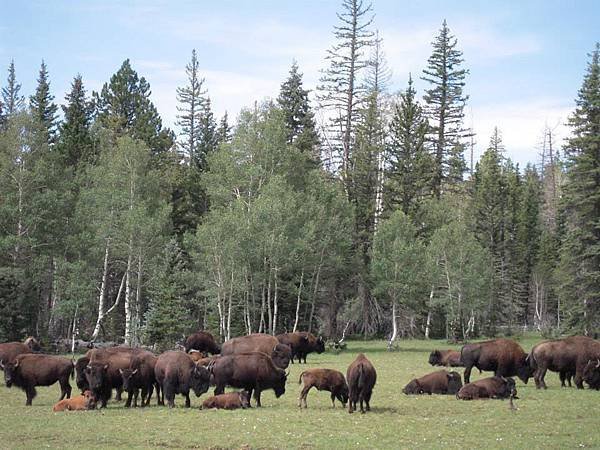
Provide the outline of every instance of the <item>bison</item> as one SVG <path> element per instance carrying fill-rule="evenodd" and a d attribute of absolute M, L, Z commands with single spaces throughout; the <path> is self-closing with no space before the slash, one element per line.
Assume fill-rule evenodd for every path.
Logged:
<path fill-rule="evenodd" d="M 305 408 L 307 408 L 306 398 L 310 389 L 314 387 L 320 391 L 327 391 L 331 393 L 332 406 L 335 407 L 335 398 L 337 398 L 344 408 L 348 400 L 349 394 L 348 386 L 343 374 L 337 370 L 316 368 L 306 370 L 301 373 L 298 383 L 304 384 L 300 394 L 298 406 L 301 407 L 303 403 Z"/>
<path fill-rule="evenodd" d="M 148 406 L 155 386 L 156 387 L 158 400 L 157 404 L 161 405 L 160 388 L 156 381 L 154 370 L 158 358 L 152 353 L 148 351 L 143 351 L 133 357 L 129 368 L 125 369 L 119 369 L 123 382 L 123 390 L 127 392 L 128 396 L 133 396 L 133 406 L 137 408 L 137 401 L 140 389 L 141 391 L 141 407 Z"/>
<path fill-rule="evenodd" d="M 176 394 L 182 394 L 185 398 L 185 405 L 188 409 L 191 405 L 189 394 L 190 390 L 193 390 L 197 397 L 208 391 L 209 385 L 210 373 L 205 367 L 195 364 L 192 360 L 186 353 L 179 351 L 167 351 L 158 357 L 155 367 L 155 377 L 162 390 L 162 395 L 167 401 L 170 408 L 175 406 L 174 399 Z"/>
<path fill-rule="evenodd" d="M 189 336 L 185 339 L 184 346 L 186 352 L 189 353 L 192 349 L 200 352 L 207 352 L 213 354 L 217 354 L 221 353 L 221 347 L 217 343 L 211 333 L 204 331 L 199 331 Z"/>
<path fill-rule="evenodd" d="M 85 374 L 85 370 L 90 361 L 87 356 L 80 357 L 75 363 L 75 374 L 76 384 L 78 388 L 83 394 L 87 390 L 89 390 L 89 385 Z"/>
<path fill-rule="evenodd" d="M 39 343 L 36 339 L 32 337 L 28 337 L 23 343 L 19 342 L 0 343 L 0 361 L 5 364 L 13 361 L 15 357 L 21 354 L 36 352 L 41 350 Z"/>
<path fill-rule="evenodd" d="M 430 353 L 429 359 L 429 364 L 433 366 L 460 367 L 462 366 L 460 359 L 461 355 L 460 351 L 452 350 L 435 350 Z"/>
<path fill-rule="evenodd" d="M 53 410 L 54 412 L 67 411 L 71 411 L 92 410 L 96 408 L 96 399 L 94 395 L 90 390 L 86 390 L 83 394 L 69 399 L 65 399 L 60 401 L 54 405 Z"/>
<path fill-rule="evenodd" d="M 364 413 L 363 402 L 366 404 L 366 411 L 370 411 L 370 400 L 373 388 L 376 382 L 377 375 L 374 367 L 364 354 L 360 353 L 347 369 L 347 379 L 349 390 L 349 413 L 353 413 L 356 408 L 357 401 L 360 401 L 360 407 L 361 413 Z"/>
<path fill-rule="evenodd" d="M 261 391 L 269 389 L 273 389 L 277 398 L 285 393 L 285 385 L 287 378 L 286 372 L 275 365 L 272 359 L 267 355 L 261 352 L 249 352 L 222 356 L 209 365 L 209 369 L 212 373 L 215 385 L 214 395 L 223 394 L 225 386 L 229 386 L 246 390 L 251 395 L 253 391 L 257 407 L 261 407 Z"/>
<path fill-rule="evenodd" d="M 586 365 L 583 370 L 582 375 L 583 380 L 589 385 L 590 389 L 600 390 L 600 358 L 595 360 L 590 360 Z"/>
<path fill-rule="evenodd" d="M 250 407 L 250 393 L 244 390 L 241 391 L 228 393 L 212 396 L 205 400 L 202 405 L 202 409 L 211 409 L 211 408 L 232 410 L 241 408 L 245 409 Z"/>
<path fill-rule="evenodd" d="M 465 384 L 469 383 L 472 367 L 476 367 L 481 371 L 493 371 L 495 376 L 505 377 L 518 376 L 526 385 L 533 372 L 527 361 L 527 355 L 518 343 L 512 340 L 502 338 L 478 343 L 464 345 L 461 350 L 461 364 L 465 367 L 464 376 L 464 380 Z"/>
<path fill-rule="evenodd" d="M 12 362 L 4 363 L 0 362 L 0 366 L 4 371 L 6 387 L 10 388 L 13 384 L 23 390 L 27 396 L 26 405 L 30 406 L 37 393 L 35 387 L 38 386 L 49 386 L 59 381 L 61 389 L 61 395 L 60 400 L 70 397 L 72 389 L 69 383 L 69 378 L 72 374 L 73 370 L 73 365 L 71 360 L 63 357 L 39 354 L 26 354 L 17 355 Z"/>
<path fill-rule="evenodd" d="M 416 394 L 449 394 L 454 395 L 461 389 L 462 385 L 461 377 L 459 373 L 454 371 L 450 372 L 445 370 L 441 370 L 426 375 L 420 378 L 411 380 L 403 389 L 403 393 L 407 395 Z"/>
<path fill-rule="evenodd" d="M 495 376 L 493 377 L 485 378 L 474 382 L 465 384 L 458 392 L 456 395 L 457 399 L 465 400 L 486 399 L 496 399 L 517 398 L 517 391 L 515 385 L 515 381 L 511 378 Z"/>
<path fill-rule="evenodd" d="M 234 338 L 224 343 L 222 347 L 221 356 L 243 353 L 258 352 L 262 352 L 270 356 L 277 367 L 285 370 L 289 365 L 292 355 L 291 349 L 288 345 L 282 344 L 273 336 L 261 333 L 257 333 Z"/>
<path fill-rule="evenodd" d="M 325 351 L 325 344 L 322 337 L 315 337 L 312 333 L 306 332 L 296 332 L 292 333 L 286 333 L 275 336 L 278 339 L 279 343 L 287 345 L 291 348 L 291 362 L 293 363 L 294 358 L 298 358 L 298 364 L 303 359 L 306 364 L 306 357 L 309 353 L 316 352 L 320 354 Z"/>
<path fill-rule="evenodd" d="M 569 379 L 574 373 L 576 388 L 583 389 L 583 372 L 586 365 L 590 360 L 600 358 L 600 342 L 584 336 L 573 336 L 568 338 L 543 342 L 534 346 L 527 358 L 531 369 L 534 370 L 534 378 L 537 388 L 547 388 L 546 384 L 544 380 L 547 370 L 559 372 L 562 386 L 564 386 L 564 382 L 565 378 Z"/>

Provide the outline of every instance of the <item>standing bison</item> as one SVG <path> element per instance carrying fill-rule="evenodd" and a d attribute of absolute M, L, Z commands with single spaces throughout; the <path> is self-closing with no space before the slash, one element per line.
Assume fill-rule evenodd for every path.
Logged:
<path fill-rule="evenodd" d="M 573 336 L 568 338 L 543 342 L 533 347 L 528 357 L 528 361 L 531 368 L 534 372 L 534 378 L 537 388 L 546 388 L 545 377 L 547 370 L 559 372 L 561 380 L 561 385 L 564 385 L 564 379 L 569 377 L 574 373 L 576 388 L 583 389 L 583 383 L 584 369 L 590 360 L 594 360 L 600 358 L 600 342 L 584 336 Z"/>
<path fill-rule="evenodd" d="M 364 354 L 360 353 L 347 369 L 347 379 L 349 390 L 349 413 L 353 413 L 356 408 L 357 402 L 360 402 L 360 407 L 361 413 L 364 413 L 363 402 L 366 404 L 366 411 L 370 411 L 370 400 L 373 388 L 376 382 L 377 375 L 374 367 Z"/>
<path fill-rule="evenodd" d="M 293 363 L 294 358 L 298 358 L 298 363 L 300 363 L 303 359 L 306 364 L 306 356 L 310 353 L 315 352 L 319 354 L 323 353 L 325 350 L 325 344 L 322 337 L 315 337 L 312 333 L 306 332 L 296 332 L 292 333 L 286 333 L 275 336 L 278 339 L 279 343 L 287 345 L 291 348 L 292 355 L 291 356 L 291 362 Z"/>
<path fill-rule="evenodd" d="M 130 364 L 129 368 L 125 369 L 119 369 L 123 382 L 123 390 L 128 393 L 128 398 L 133 397 L 133 406 L 137 408 L 137 400 L 141 389 L 141 407 L 148 406 L 155 386 L 156 387 L 158 400 L 157 404 L 161 405 L 160 388 L 155 378 L 155 366 L 158 358 L 152 353 L 148 351 L 143 351 L 133 357 Z"/>
<path fill-rule="evenodd" d="M 13 384 L 25 391 L 27 399 L 25 404 L 29 407 L 37 394 L 35 386 L 49 386 L 59 381 L 61 389 L 61 394 L 60 401 L 65 398 L 70 398 L 72 388 L 68 382 L 73 370 L 73 365 L 71 360 L 62 357 L 39 354 L 20 354 L 11 362 L 4 363 L 0 362 L 0 367 L 4 369 L 5 383 L 9 389 Z"/>
<path fill-rule="evenodd" d="M 14 342 L 0 343 L 0 361 L 5 364 L 13 361 L 18 355 L 28 353 L 36 352 L 41 350 L 39 343 L 36 339 L 32 337 L 28 337 L 23 343 L 19 342 Z"/>
<path fill-rule="evenodd" d="M 284 394 L 287 375 L 283 369 L 277 367 L 269 356 L 261 352 L 252 352 L 221 356 L 209 365 L 209 369 L 212 373 L 216 387 L 213 394 L 217 395 L 222 394 L 226 386 L 229 386 L 246 390 L 251 395 L 253 390 L 257 408 L 261 406 L 261 391 L 269 389 L 273 389 L 277 398 Z"/>
<path fill-rule="evenodd" d="M 167 351 L 158 357 L 155 367 L 155 377 L 162 390 L 163 396 L 166 398 L 169 408 L 175 407 L 174 399 L 176 394 L 182 394 L 185 398 L 185 405 L 188 409 L 191 405 L 189 394 L 191 389 L 198 397 L 209 390 L 210 373 L 205 367 L 195 364 L 192 360 L 186 353 L 179 351 Z"/>
<path fill-rule="evenodd" d="M 457 399 L 465 400 L 488 399 L 497 399 L 516 398 L 517 393 L 514 379 L 495 376 L 493 377 L 485 378 L 472 383 L 468 383 L 463 386 L 456 395 Z"/>
<path fill-rule="evenodd" d="M 221 351 L 221 347 L 217 343 L 211 333 L 204 331 L 199 331 L 187 337 L 184 343 L 185 352 L 189 353 L 192 349 L 200 352 L 206 352 L 212 354 L 219 354 Z"/>
<path fill-rule="evenodd" d="M 472 367 L 476 367 L 481 371 L 493 371 L 495 376 L 506 377 L 517 376 L 526 384 L 533 373 L 527 361 L 527 355 L 517 342 L 507 339 L 497 339 L 488 341 L 466 345 L 461 348 L 461 364 L 465 367 L 464 376 L 464 380 L 465 384 L 469 383 Z"/>
<path fill-rule="evenodd" d="M 300 394 L 298 406 L 307 408 L 306 398 L 310 389 L 314 387 L 320 391 L 328 391 L 331 395 L 332 406 L 335 407 L 335 398 L 339 400 L 344 408 L 348 400 L 349 394 L 348 386 L 343 374 L 337 370 L 316 368 L 306 370 L 302 372 L 298 382 L 304 385 Z"/>
<path fill-rule="evenodd" d="M 455 350 L 435 350 L 430 353 L 429 359 L 429 364 L 433 366 L 460 367 L 462 366 L 460 359 L 461 353 Z"/>
<path fill-rule="evenodd" d="M 418 379 L 414 379 L 405 386 L 402 392 L 407 395 L 432 394 L 448 394 L 453 395 L 457 393 L 462 386 L 461 376 L 457 371 L 449 372 L 445 370 L 441 370 L 426 375 Z"/>
<path fill-rule="evenodd" d="M 279 343 L 278 339 L 273 336 L 261 333 L 256 333 L 231 339 L 223 344 L 221 354 L 223 356 L 243 353 L 258 352 L 262 352 L 271 357 L 275 365 L 282 369 L 286 369 L 289 365 L 292 355 L 291 348 L 287 345 Z"/>

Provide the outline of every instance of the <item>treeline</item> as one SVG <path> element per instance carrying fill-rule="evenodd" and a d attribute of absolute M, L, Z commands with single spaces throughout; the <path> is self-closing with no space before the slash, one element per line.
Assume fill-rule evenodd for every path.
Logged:
<path fill-rule="evenodd" d="M 419 335 L 464 339 L 534 328 L 550 334 L 567 331 L 592 333 L 600 323 L 600 81 L 599 46 L 595 47 L 569 122 L 573 133 L 562 149 L 555 147 L 552 130 L 545 130 L 541 163 L 520 168 L 505 156 L 500 130 L 495 129 L 484 155 L 470 171 L 465 157 L 473 148 L 473 133 L 463 125 L 467 71 L 457 41 L 444 21 L 422 75 L 427 87 L 420 100 L 411 80 L 399 94 L 389 93 L 389 74 L 381 40 L 373 29 L 372 7 L 357 0 L 343 0 L 335 31 L 336 43 L 328 52 L 313 108 L 298 66 L 294 63 L 275 100 L 263 101 L 241 111 L 232 126 L 227 116 L 215 118 L 195 52 L 186 68 L 187 84 L 177 89 L 179 135 L 164 126 L 150 98 L 150 85 L 126 60 L 99 92 L 87 93 L 81 75 L 75 77 L 59 113 L 43 61 L 36 90 L 27 100 L 22 96 L 12 61 L 0 104 L 0 340 L 14 340 L 31 333 L 46 339 L 71 336 L 168 346 L 195 328 L 211 329 L 223 339 L 250 332 L 314 331 L 335 339 L 352 334 L 390 338 Z"/>

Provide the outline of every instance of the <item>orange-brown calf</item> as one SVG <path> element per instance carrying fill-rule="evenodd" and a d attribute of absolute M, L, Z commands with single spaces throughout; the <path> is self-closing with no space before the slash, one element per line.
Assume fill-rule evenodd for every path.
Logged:
<path fill-rule="evenodd" d="M 74 411 L 96 409 L 96 398 L 90 390 L 86 390 L 83 395 L 80 395 L 69 399 L 65 399 L 60 401 L 54 405 L 53 410 L 55 412 L 70 410 Z"/>

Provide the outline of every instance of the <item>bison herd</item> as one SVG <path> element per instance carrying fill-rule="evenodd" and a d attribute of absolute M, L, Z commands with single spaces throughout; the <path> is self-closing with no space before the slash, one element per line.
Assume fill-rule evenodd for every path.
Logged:
<path fill-rule="evenodd" d="M 214 386 L 214 395 L 203 401 L 202 408 L 238 409 L 250 407 L 250 399 L 253 393 L 257 408 L 261 406 L 261 392 L 271 389 L 277 398 L 284 395 L 289 374 L 286 370 L 290 363 L 306 361 L 307 355 L 313 352 L 322 353 L 325 349 L 323 339 L 306 332 L 287 333 L 276 336 L 258 333 L 231 339 L 220 346 L 209 332 L 200 331 L 188 337 L 183 344 L 185 351 L 173 350 L 157 355 L 146 349 L 120 346 L 91 349 L 77 360 L 40 353 L 39 342 L 29 337 L 24 343 L 14 342 L 0 344 L 0 367 L 4 372 L 6 387 L 17 386 L 26 393 L 26 405 L 31 405 L 38 386 L 49 386 L 58 382 L 61 389 L 60 401 L 54 406 L 53 411 L 103 409 L 114 392 L 118 401 L 126 393 L 125 407 L 148 406 L 155 392 L 157 405 L 175 406 L 175 395 L 184 396 L 186 408 L 191 406 L 190 391 L 198 397 Z M 600 390 L 600 342 L 583 335 L 539 343 L 527 354 L 517 342 L 507 339 L 499 339 L 464 345 L 460 351 L 448 350 L 430 352 L 429 363 L 433 366 L 464 367 L 463 381 L 457 371 L 440 370 L 412 380 L 402 390 L 406 395 L 433 394 L 455 395 L 457 399 L 468 400 L 494 398 L 517 399 L 515 376 L 525 383 L 533 376 L 537 389 L 546 388 L 544 378 L 548 370 L 559 373 L 562 386 L 573 378 L 577 388 L 582 389 L 584 381 L 591 389 Z M 329 392 L 333 408 L 337 399 L 351 414 L 359 406 L 362 413 L 370 410 L 370 402 L 377 375 L 374 365 L 361 352 L 347 369 L 346 376 L 337 370 L 325 368 L 312 368 L 301 372 L 298 383 L 302 385 L 297 406 L 306 408 L 308 392 L 313 388 Z M 493 372 L 495 376 L 470 382 L 472 368 Z M 71 398 L 70 378 L 74 378 L 81 395 Z M 226 386 L 240 390 L 225 394 Z"/>

